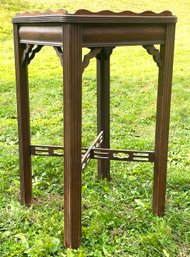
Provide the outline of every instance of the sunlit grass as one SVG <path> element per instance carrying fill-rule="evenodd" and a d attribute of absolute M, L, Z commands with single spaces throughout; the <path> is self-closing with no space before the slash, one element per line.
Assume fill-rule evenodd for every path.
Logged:
<path fill-rule="evenodd" d="M 189 45 L 190 22 L 189 17 L 190 9 L 189 0 L 165 1 L 158 1 L 153 3 L 147 0 L 137 3 L 131 0 L 109 1 L 69 0 L 65 2 L 61 0 L 34 0 L 30 1 L 12 0 L 0 0 L 1 19 L 0 32 L 1 51 L 0 66 L 0 203 L 1 210 L 0 223 L 0 256 L 4 257 L 17 256 L 22 257 L 27 256 L 31 257 L 62 256 L 126 257 L 130 256 L 139 257 L 183 257 L 190 256 L 190 235 L 189 231 L 190 209 L 190 147 L 190 84 L 189 61 L 190 52 Z M 30 209 L 19 205 L 19 179 L 18 146 L 13 44 L 11 18 L 17 12 L 52 9 L 56 9 L 65 8 L 70 12 L 80 8 L 93 10 L 110 9 L 119 11 L 127 9 L 140 12 L 147 9 L 158 12 L 169 9 L 178 16 L 178 21 L 176 35 L 175 56 L 171 113 L 168 176 L 166 215 L 162 218 L 153 217 L 151 211 L 151 203 L 153 168 L 152 164 L 112 162 L 111 167 L 112 181 L 97 181 L 96 161 L 91 161 L 83 175 L 83 208 L 82 225 L 83 235 L 81 247 L 76 251 L 64 249 L 63 240 L 63 160 L 59 158 L 49 158 L 37 157 L 33 158 L 33 182 L 34 204 Z M 155 111 L 157 84 L 157 66 L 142 47 L 119 47 L 113 50 L 111 62 L 111 148 L 154 150 Z M 62 71 L 59 58 L 51 47 L 44 47 L 36 56 L 29 66 L 31 118 L 31 135 L 33 144 L 43 144 L 62 145 L 63 139 L 63 104 Z M 95 60 L 92 60 L 83 76 L 83 145 L 88 146 L 96 135 L 96 87 Z"/>

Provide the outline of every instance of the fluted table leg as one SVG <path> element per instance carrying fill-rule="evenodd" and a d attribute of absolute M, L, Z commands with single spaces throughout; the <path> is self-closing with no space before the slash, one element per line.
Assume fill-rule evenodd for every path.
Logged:
<path fill-rule="evenodd" d="M 31 166 L 30 143 L 30 122 L 29 99 L 28 76 L 28 70 L 27 63 L 23 63 L 23 60 L 25 45 L 19 43 L 18 29 L 18 25 L 14 25 L 14 41 L 15 57 L 16 77 L 16 81 L 17 103 L 18 123 L 19 141 L 19 150 L 20 172 L 20 179 L 21 199 L 21 203 L 29 206 L 32 202 L 32 175 Z"/>
<path fill-rule="evenodd" d="M 81 26 L 76 24 L 65 24 L 63 27 L 63 50 L 64 68 L 63 66 L 64 74 L 64 239 L 66 247 L 77 248 L 79 247 L 81 239 L 81 106 L 82 91 L 81 84 L 81 77 L 82 47 Z"/>
<path fill-rule="evenodd" d="M 97 56 L 97 131 L 98 135 L 102 130 L 104 133 L 104 139 L 101 145 L 102 148 L 110 148 L 110 56 L 112 52 L 112 48 L 103 48 L 101 52 Z M 98 160 L 98 177 L 101 178 L 105 178 L 110 179 L 110 160 Z"/>
<path fill-rule="evenodd" d="M 160 55 L 163 62 L 163 66 L 159 70 L 158 92 L 157 105 L 156 131 L 155 144 L 155 159 L 154 174 L 153 197 L 153 213 L 160 216 L 164 214 L 165 208 L 166 179 L 167 173 L 167 162 L 168 148 L 169 126 L 170 108 L 171 96 L 172 76 L 173 66 L 174 44 L 175 28 L 175 24 L 168 24 L 166 32 L 166 41 L 165 45 L 161 45 Z"/>

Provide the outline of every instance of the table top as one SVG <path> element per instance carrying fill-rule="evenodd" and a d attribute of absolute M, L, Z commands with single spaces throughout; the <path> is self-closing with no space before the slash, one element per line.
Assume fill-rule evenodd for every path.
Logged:
<path fill-rule="evenodd" d="M 118 13 L 109 10 L 105 10 L 98 12 L 93 12 L 86 10 L 77 10 L 74 14 L 70 14 L 64 9 L 56 11 L 48 11 L 44 13 L 38 12 L 18 14 L 13 18 L 14 25 L 17 26 L 19 41 L 20 43 L 31 44 L 57 46 L 63 46 L 63 36 L 65 29 L 68 24 L 71 24 L 79 26 L 82 39 L 82 47 L 107 47 L 127 45 L 143 45 L 164 44 L 166 39 L 167 25 L 175 25 L 177 18 L 169 11 L 164 11 L 160 13 L 155 13 L 151 11 L 147 11 L 140 13 L 136 13 L 129 11 L 125 11 Z"/>
<path fill-rule="evenodd" d="M 109 10 L 105 10 L 98 12 L 92 12 L 88 10 L 81 9 L 72 14 L 68 13 L 66 9 L 61 9 L 57 11 L 52 11 L 50 10 L 46 12 L 35 12 L 31 13 L 29 12 L 23 13 L 19 13 L 12 19 L 13 23 L 22 23 L 26 24 L 35 23 L 96 23 L 94 24 L 101 23 L 118 23 L 122 24 L 129 23 L 163 23 L 176 23 L 177 17 L 169 11 L 164 11 L 160 13 L 156 13 L 151 11 L 147 11 L 140 13 L 135 13 L 131 11 L 125 11 L 117 13 Z"/>

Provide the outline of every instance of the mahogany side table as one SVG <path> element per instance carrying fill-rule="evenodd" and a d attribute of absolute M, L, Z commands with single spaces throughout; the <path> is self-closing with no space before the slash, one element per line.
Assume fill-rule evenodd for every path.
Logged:
<path fill-rule="evenodd" d="M 95 13 L 85 10 L 79 10 L 72 14 L 68 14 L 66 10 L 60 10 L 56 12 L 39 13 L 41 12 L 18 14 L 13 19 L 16 74 L 19 145 L 21 189 L 21 202 L 29 206 L 32 202 L 32 184 L 31 155 L 58 156 L 64 156 L 64 241 L 66 247 L 78 248 L 81 240 L 81 173 L 90 159 L 97 159 L 99 178 L 110 178 L 110 160 L 142 162 L 154 162 L 153 199 L 153 213 L 160 216 L 164 214 L 165 202 L 169 124 L 172 77 L 174 48 L 175 27 L 177 19 L 171 12 L 167 11 L 158 14 L 148 11 L 139 14 L 128 11 L 117 13 L 106 11 Z M 142 45 L 153 58 L 159 68 L 155 144 L 155 151 L 117 150 L 110 149 L 110 112 L 109 107 L 110 99 L 110 56 L 115 46 Z M 64 146 L 49 146 L 31 145 L 30 132 L 30 122 L 28 76 L 27 66 L 41 48 L 46 45 L 53 46 L 63 66 L 64 88 Z M 94 56 L 97 60 L 97 126 L 98 136 L 89 148 L 81 148 L 81 105 L 82 83 L 82 73 Z M 82 58 L 82 47 L 89 47 L 89 53 Z M 57 153 L 59 149 L 64 149 L 64 154 Z M 160 45 L 160 49 L 156 49 L 155 45 Z M 121 152 L 125 157 L 120 157 Z"/>

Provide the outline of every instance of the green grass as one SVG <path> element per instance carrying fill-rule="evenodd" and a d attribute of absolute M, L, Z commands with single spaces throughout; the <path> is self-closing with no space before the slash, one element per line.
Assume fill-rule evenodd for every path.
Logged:
<path fill-rule="evenodd" d="M 139 3 L 131 0 L 110 1 L 68 0 L 63 4 L 62 0 L 49 1 L 41 0 L 24 1 L 18 0 L 0 0 L 0 42 L 1 46 L 0 59 L 0 209 L 0 257 L 26 256 L 33 257 L 63 256 L 126 257 L 130 256 L 139 257 L 185 257 L 190 256 L 190 125 L 190 79 L 189 64 L 190 6 L 188 0 L 162 1 L 153 2 L 144 0 Z M 83 175 L 82 199 L 83 203 L 82 230 L 82 243 L 79 250 L 65 250 L 63 243 L 63 164 L 61 158 L 47 158 L 37 157 L 33 158 L 33 179 L 34 203 L 31 208 L 25 208 L 19 204 L 19 176 L 17 122 L 15 88 L 14 60 L 11 17 L 17 12 L 37 10 L 66 8 L 71 12 L 76 9 L 83 8 L 93 10 L 110 9 L 118 11 L 128 9 L 135 11 L 142 11 L 149 9 L 157 12 L 168 9 L 178 16 L 176 39 L 171 116 L 168 173 L 166 216 L 162 218 L 152 216 L 151 211 L 152 178 L 153 164 L 112 162 L 111 170 L 112 182 L 98 181 L 95 161 L 91 161 Z M 157 75 L 157 66 L 142 47 L 121 47 L 114 50 L 111 60 L 111 147 L 115 148 L 152 150 L 154 146 L 155 110 Z M 53 49 L 46 47 L 41 50 L 29 66 L 31 102 L 31 125 L 32 143 L 61 145 L 63 140 L 62 134 L 62 72 L 60 62 Z M 95 62 L 93 59 L 83 75 L 83 145 L 87 147 L 96 135 L 96 97 Z"/>

